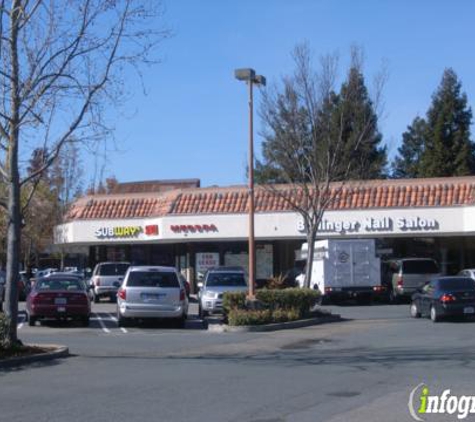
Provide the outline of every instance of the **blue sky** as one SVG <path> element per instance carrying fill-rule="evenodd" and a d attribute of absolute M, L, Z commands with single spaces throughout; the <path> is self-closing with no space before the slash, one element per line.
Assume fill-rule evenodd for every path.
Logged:
<path fill-rule="evenodd" d="M 475 60 L 473 54 L 475 2 L 468 0 L 448 1 L 430 0 L 164 0 L 166 10 L 163 23 L 175 33 L 161 45 L 159 53 L 162 63 L 143 72 L 147 95 L 132 83 L 133 94 L 112 120 L 115 125 L 116 150 L 108 151 L 106 174 L 114 174 L 121 182 L 157 179 L 200 178 L 203 186 L 217 185 L 224 186 L 245 183 L 248 138 L 247 91 L 245 84 L 234 79 L 234 68 L 251 67 L 267 77 L 268 83 L 274 83 L 293 69 L 290 53 L 296 44 L 307 41 L 316 56 L 337 52 L 340 56 L 340 75 L 344 77 L 348 63 L 350 46 L 356 44 L 364 48 L 366 58 L 364 70 L 368 85 L 385 61 L 389 76 L 384 92 L 385 111 L 379 125 L 391 155 L 395 153 L 403 133 L 415 116 L 425 114 L 445 68 L 452 67 L 458 75 L 472 107 L 475 100 Z M 255 114 L 255 152 L 260 154 L 259 119 Z M 257 111 L 260 95 L 256 91 L 255 98 Z"/>

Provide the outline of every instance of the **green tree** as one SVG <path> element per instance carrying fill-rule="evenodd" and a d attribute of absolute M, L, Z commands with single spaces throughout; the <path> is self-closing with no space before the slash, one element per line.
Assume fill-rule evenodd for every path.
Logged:
<path fill-rule="evenodd" d="M 395 158 L 392 164 L 392 178 L 415 178 L 420 176 L 420 165 L 422 156 L 424 151 L 427 128 L 427 122 L 422 118 L 416 116 L 412 123 L 402 135 L 402 143 L 398 150 L 398 154 Z"/>
<path fill-rule="evenodd" d="M 440 85 L 432 98 L 432 103 L 427 113 L 427 131 L 424 151 L 422 157 L 418 176 L 429 177 L 460 176 L 474 174 L 475 167 L 474 144 L 470 138 L 470 127 L 473 113 L 467 103 L 467 96 L 462 91 L 461 83 L 453 69 L 445 69 Z"/>
<path fill-rule="evenodd" d="M 381 146 L 382 136 L 378 129 L 378 119 L 366 87 L 363 74 L 357 65 L 353 65 L 349 71 L 347 81 L 342 85 L 336 109 L 333 113 L 333 131 L 342 130 L 342 139 L 345 146 L 343 153 L 345 161 L 359 160 L 362 164 L 358 166 L 353 166 L 347 175 L 344 171 L 341 178 L 362 179 L 374 179 L 386 177 L 387 152 L 385 146 Z M 366 168 L 364 172 L 360 171 L 362 167 Z M 356 150 L 354 145 L 359 145 Z M 365 142 L 360 142 L 363 138 Z"/>
<path fill-rule="evenodd" d="M 380 147 L 381 137 L 377 129 L 377 120 L 374 105 L 370 100 L 358 62 L 354 60 L 339 94 L 334 89 L 337 67 L 336 56 L 323 57 L 318 70 L 312 65 L 309 48 L 305 45 L 296 47 L 293 54 L 295 69 L 292 74 L 283 78 L 281 85 L 265 92 L 260 112 L 264 125 L 263 162 L 257 164 L 258 181 L 267 183 L 264 187 L 287 203 L 290 208 L 301 216 L 308 246 L 305 284 L 309 287 L 312 269 L 314 245 L 320 223 L 326 210 L 338 196 L 349 179 L 363 179 L 369 177 L 381 177 L 386 157 L 385 149 Z M 275 184 L 285 182 L 285 187 Z"/>
<path fill-rule="evenodd" d="M 264 94 L 264 105 L 265 111 L 260 113 L 266 125 L 263 135 L 262 152 L 263 161 L 256 160 L 255 178 L 257 183 L 288 183 L 289 173 L 300 171 L 295 165 L 296 160 L 301 162 L 304 156 L 319 151 L 323 155 L 338 148 L 341 159 L 334 163 L 337 167 L 333 177 L 333 181 L 352 179 L 373 179 L 386 177 L 387 153 L 385 146 L 381 146 L 382 136 L 378 129 L 378 119 L 360 68 L 359 60 L 353 60 L 346 80 L 342 85 L 338 94 L 326 87 L 310 86 L 306 89 L 313 90 L 312 97 L 321 97 L 302 101 L 302 94 L 295 89 L 295 83 L 302 75 L 291 78 L 284 78 L 282 91 L 276 95 L 273 107 L 268 107 L 270 94 Z M 333 72 L 331 59 L 327 57 L 323 68 L 330 66 L 325 72 Z M 317 94 L 316 90 L 326 91 Z"/>

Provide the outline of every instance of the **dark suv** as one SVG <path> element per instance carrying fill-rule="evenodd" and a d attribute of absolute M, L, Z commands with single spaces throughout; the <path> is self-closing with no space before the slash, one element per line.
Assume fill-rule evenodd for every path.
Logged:
<path fill-rule="evenodd" d="M 245 270 L 241 267 L 223 267 L 215 267 L 208 270 L 205 275 L 202 282 L 197 284 L 200 289 L 198 294 L 199 312 L 200 318 L 203 318 L 210 313 L 217 312 L 222 312 L 223 300 L 223 294 L 226 292 L 247 291 L 248 287 L 246 281 Z"/>

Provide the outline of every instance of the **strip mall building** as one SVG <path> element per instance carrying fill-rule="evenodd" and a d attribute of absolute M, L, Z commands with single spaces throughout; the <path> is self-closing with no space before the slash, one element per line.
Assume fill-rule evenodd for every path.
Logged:
<path fill-rule="evenodd" d="M 89 267 L 98 262 L 123 260 L 138 264 L 170 265 L 178 267 L 193 282 L 197 274 L 214 265 L 241 265 L 247 268 L 248 204 L 247 188 L 243 186 L 199 188 L 199 180 L 145 182 L 120 184 L 114 194 L 87 196 L 77 201 L 69 212 L 66 222 L 55 229 L 55 244 L 71 257 L 81 257 Z M 355 185 L 346 185 L 325 214 L 319 232 L 319 238 L 376 238 L 379 254 L 384 258 L 410 256 L 433 257 L 438 260 L 444 273 L 452 274 L 464 267 L 475 267 L 475 177 L 369 181 Z M 281 197 L 259 186 L 255 193 L 256 214 L 255 219 L 257 278 L 264 279 L 284 272 L 294 265 L 297 251 L 305 240 L 302 220 Z"/>

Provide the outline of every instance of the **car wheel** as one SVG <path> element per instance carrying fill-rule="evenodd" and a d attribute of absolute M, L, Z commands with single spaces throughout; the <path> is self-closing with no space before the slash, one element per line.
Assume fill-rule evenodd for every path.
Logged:
<path fill-rule="evenodd" d="M 36 318 L 27 314 L 28 324 L 30 326 L 35 326 L 36 322 Z"/>
<path fill-rule="evenodd" d="M 116 303 L 117 299 L 117 297 L 114 293 L 113 295 L 110 295 L 110 302 L 112 303 Z"/>
<path fill-rule="evenodd" d="M 417 305 L 415 302 L 411 302 L 410 309 L 410 314 L 412 318 L 419 318 L 421 317 L 421 313 L 420 313 Z"/>
<path fill-rule="evenodd" d="M 204 310 L 203 310 L 201 306 L 199 306 L 199 318 L 202 319 L 206 318 L 208 316 L 208 312 Z"/>
<path fill-rule="evenodd" d="M 96 303 L 96 304 L 100 302 L 100 300 L 99 295 L 98 297 L 95 293 L 94 296 L 94 303 Z"/>
<path fill-rule="evenodd" d="M 440 317 L 435 307 L 433 306 L 431 306 L 430 311 L 430 319 L 435 323 L 440 321 Z"/>
<path fill-rule="evenodd" d="M 128 318 L 123 317 L 120 313 L 118 309 L 117 312 L 117 318 L 118 326 L 121 327 L 125 327 L 129 325 L 129 321 Z"/>
<path fill-rule="evenodd" d="M 89 327 L 90 321 L 90 317 L 88 316 L 86 317 L 85 317 L 81 319 L 81 323 L 83 327 Z"/>

